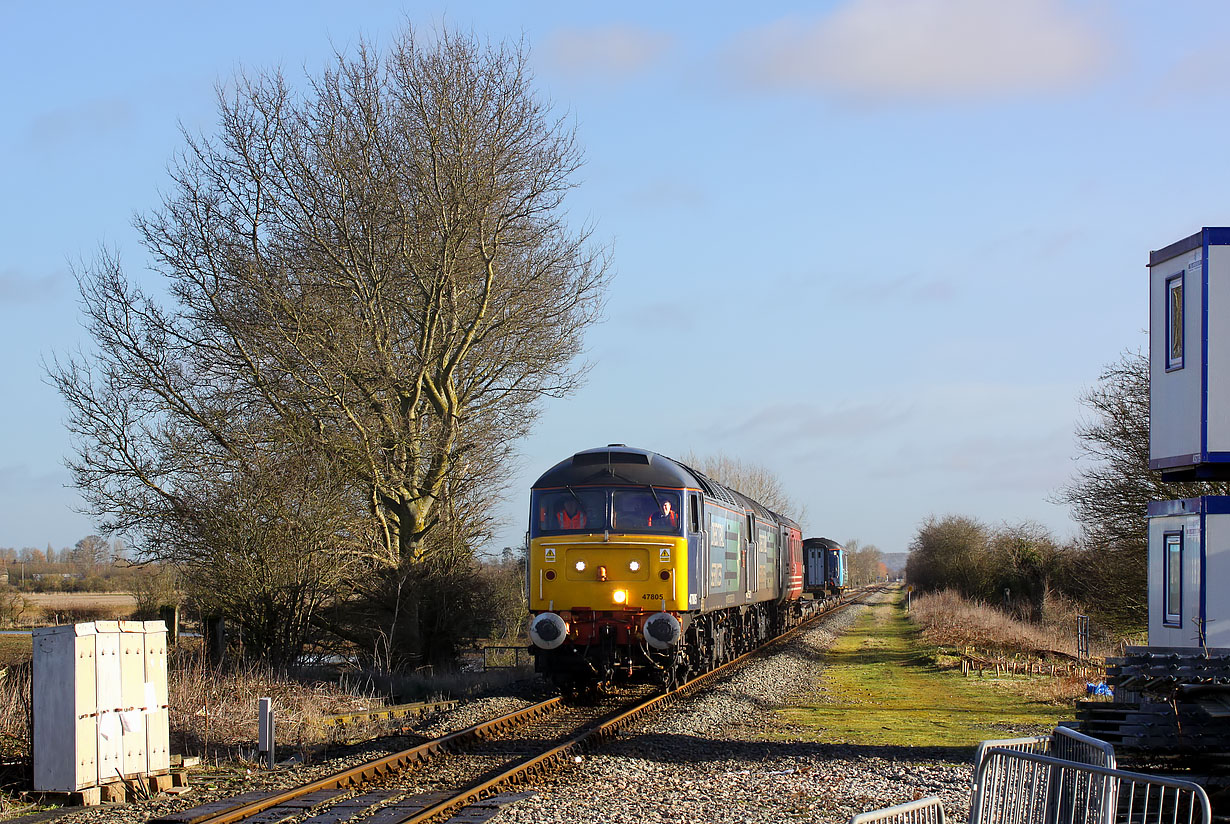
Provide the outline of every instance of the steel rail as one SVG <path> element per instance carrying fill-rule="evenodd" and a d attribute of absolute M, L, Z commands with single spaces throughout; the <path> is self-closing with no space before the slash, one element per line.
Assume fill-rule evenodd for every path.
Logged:
<path fill-rule="evenodd" d="M 588 750 L 616 734 L 620 728 L 653 711 L 690 696 L 704 686 L 731 672 L 737 665 L 776 648 L 820 619 L 861 602 L 862 597 L 884 590 L 878 587 L 863 591 L 816 614 L 752 650 L 688 681 L 674 690 L 653 697 L 592 723 L 579 734 L 542 754 L 528 758 L 492 778 L 462 788 L 452 797 L 434 804 L 403 820 L 403 824 L 421 824 L 493 795 L 502 787 L 516 784 L 550 769 L 575 753 Z M 269 796 L 190 818 L 170 816 L 153 820 L 152 824 L 233 824 L 313 792 L 356 787 L 375 778 L 404 770 L 435 755 L 463 750 L 465 744 L 483 737 L 486 733 L 510 729 L 557 710 L 563 699 L 555 697 L 499 718 L 477 724 L 460 731 Z"/>
<path fill-rule="evenodd" d="M 617 734 L 622 727 L 667 705 L 691 696 L 702 687 L 726 675 L 754 656 L 762 656 L 823 617 L 829 616 L 860 601 L 862 594 L 823 611 L 750 651 L 692 679 L 674 690 L 648 699 L 627 710 L 622 710 L 596 723 L 567 741 L 537 756 L 532 757 L 489 779 L 461 789 L 455 796 L 425 808 L 402 820 L 402 824 L 423 824 L 491 796 L 506 786 L 514 786 L 538 774 L 544 774 L 563 763 L 575 753 L 587 751 Z"/>
<path fill-rule="evenodd" d="M 238 804 L 220 811 L 189 818 L 176 818 L 173 814 L 165 819 L 154 819 L 155 824 L 161 820 L 175 824 L 229 824 L 246 819 L 273 807 L 281 805 L 313 792 L 354 787 L 378 777 L 402 771 L 435 755 L 462 749 L 464 745 L 489 733 L 516 727 L 531 719 L 541 717 L 557 710 L 562 702 L 558 696 L 494 719 L 476 724 L 459 731 L 421 744 L 261 799 Z"/>

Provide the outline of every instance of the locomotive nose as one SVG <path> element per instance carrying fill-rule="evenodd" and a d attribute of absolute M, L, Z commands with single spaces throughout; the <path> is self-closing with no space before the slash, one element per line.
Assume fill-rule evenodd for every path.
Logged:
<path fill-rule="evenodd" d="M 656 649 L 664 650 L 678 643 L 681 636 L 681 626 L 678 620 L 674 615 L 664 612 L 657 612 L 644 621 L 643 634 L 648 644 Z"/>
<path fill-rule="evenodd" d="M 534 645 L 542 649 L 550 650 L 559 647 L 565 640 L 568 630 L 568 624 L 557 614 L 549 612 L 540 614 L 532 619 L 529 629 L 529 636 Z"/>

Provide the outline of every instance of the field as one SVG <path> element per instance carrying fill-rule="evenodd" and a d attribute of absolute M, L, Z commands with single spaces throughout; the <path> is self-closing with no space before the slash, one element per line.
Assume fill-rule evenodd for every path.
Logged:
<path fill-rule="evenodd" d="M 21 593 L 20 597 L 25 600 L 25 607 L 17 619 L 17 628 L 24 628 L 98 620 L 121 620 L 129 618 L 136 608 L 136 601 L 131 595 L 124 593 Z"/>
<path fill-rule="evenodd" d="M 818 689 L 798 699 L 795 706 L 778 711 L 791 738 L 868 746 L 942 747 L 972 747 L 984 739 L 1036 734 L 1052 729 L 1059 721 L 1073 718 L 1072 699 L 1081 693 L 1071 684 L 1046 677 L 997 679 L 962 676 L 958 670 L 937 668 L 933 649 L 923 641 L 917 628 L 907 619 L 899 599 L 873 606 L 831 649 Z"/>
<path fill-rule="evenodd" d="M 136 604 L 132 596 L 122 593 L 23 593 L 19 596 L 25 600 L 25 608 L 17 619 L 16 630 L 27 630 L 34 627 L 98 620 L 124 620 L 133 614 Z M 31 636 L 24 634 L 0 634 L 0 667 L 29 660 L 31 653 Z"/>
<path fill-rule="evenodd" d="M 108 613 L 112 619 L 127 617 L 136 608 L 136 601 L 132 596 L 124 593 L 23 593 L 22 597 L 34 607 L 47 611 L 68 611 L 93 609 Z"/>

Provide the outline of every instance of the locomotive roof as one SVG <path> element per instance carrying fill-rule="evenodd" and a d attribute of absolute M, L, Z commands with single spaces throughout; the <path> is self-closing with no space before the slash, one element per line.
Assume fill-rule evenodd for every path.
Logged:
<path fill-rule="evenodd" d="M 700 488 L 704 493 L 741 509 L 752 509 L 761 519 L 771 520 L 797 527 L 792 520 L 772 511 L 745 495 L 715 482 L 702 473 L 668 457 L 647 450 L 630 447 L 622 444 L 612 444 L 604 447 L 581 451 L 557 464 L 541 476 L 533 485 L 534 489 L 570 486 L 626 484 L 671 487 Z"/>
<path fill-rule="evenodd" d="M 534 483 L 533 488 L 591 485 L 605 485 L 622 483 L 671 487 L 698 487 L 698 481 L 692 472 L 676 462 L 659 454 L 618 444 L 581 451 L 551 468 Z"/>
<path fill-rule="evenodd" d="M 828 538 L 818 537 L 820 538 L 808 538 L 803 541 L 804 547 L 809 548 L 843 549 L 842 545 Z"/>

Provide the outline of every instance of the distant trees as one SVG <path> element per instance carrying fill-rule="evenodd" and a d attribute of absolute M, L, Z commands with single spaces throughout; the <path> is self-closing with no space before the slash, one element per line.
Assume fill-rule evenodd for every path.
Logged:
<path fill-rule="evenodd" d="M 973 518 L 951 515 L 938 519 L 932 516 L 924 522 L 910 545 L 906 568 L 906 576 L 910 583 L 923 590 L 957 589 L 969 597 L 986 597 L 989 587 L 986 551 L 990 532 L 985 525 Z"/>
<path fill-rule="evenodd" d="M 483 47 L 474 37 L 444 32 L 428 45 L 407 30 L 381 58 L 363 43 L 295 93 L 279 72 L 240 78 L 218 96 L 219 126 L 214 138 L 188 136 L 161 209 L 135 220 L 144 245 L 171 298 L 165 304 L 130 281 L 118 255 L 105 253 L 77 274 L 95 353 L 54 361 L 47 370 L 67 403 L 77 454 L 68 461 L 77 485 L 109 533 L 133 535 L 139 555 L 183 564 L 186 584 L 202 594 L 220 589 L 209 576 L 251 588 L 260 610 L 214 601 L 239 621 L 294 604 L 313 613 L 323 604 L 383 599 L 381 634 L 404 662 L 422 654 L 422 613 L 439 565 L 470 553 L 514 441 L 530 430 L 542 398 L 567 395 L 581 380 L 581 335 L 599 316 L 607 280 L 606 258 L 566 224 L 562 204 L 582 159 L 572 128 L 533 94 L 526 53 L 521 47 Z M 294 642 L 269 635 L 267 654 Z M 301 640 L 306 622 L 286 619 Z M 353 620 L 350 629 L 374 629 L 366 620 Z"/>
<path fill-rule="evenodd" d="M 882 560 L 882 554 L 878 547 L 873 544 L 862 545 L 857 539 L 849 539 L 844 544 L 847 554 L 847 570 L 851 585 L 859 585 L 869 583 L 878 579 L 880 575 L 880 564 Z"/>
<path fill-rule="evenodd" d="M 71 562 L 82 572 L 88 572 L 95 568 L 111 562 L 112 558 L 110 543 L 99 535 L 90 535 L 83 538 L 76 543 L 70 555 Z"/>
<path fill-rule="evenodd" d="M 911 544 L 906 566 L 906 579 L 920 589 L 935 591 L 953 588 L 966 597 L 1000 605 L 1028 619 L 1041 620 L 1046 616 L 1049 604 L 1060 594 L 1073 595 L 1072 548 L 1061 546 L 1045 528 L 1029 522 L 992 529 L 975 519 L 955 514 L 941 518 L 931 517 L 923 523 Z"/>

